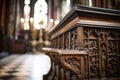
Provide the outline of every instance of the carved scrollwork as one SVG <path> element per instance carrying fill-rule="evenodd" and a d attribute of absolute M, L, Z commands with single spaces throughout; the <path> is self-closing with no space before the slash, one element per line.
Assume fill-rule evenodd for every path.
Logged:
<path fill-rule="evenodd" d="M 66 63 L 68 67 L 72 69 L 72 70 L 78 74 L 82 73 L 81 72 L 80 70 L 81 68 L 81 64 L 80 63 L 81 59 L 77 57 L 71 56 L 70 57 L 66 57 L 62 58 L 65 60 L 63 61 L 66 66 Z"/>

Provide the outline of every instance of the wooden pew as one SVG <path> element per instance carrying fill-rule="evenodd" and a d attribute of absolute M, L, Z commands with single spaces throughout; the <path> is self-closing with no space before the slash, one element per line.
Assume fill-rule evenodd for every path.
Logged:
<path fill-rule="evenodd" d="M 51 42 L 51 46 L 53 49 L 64 50 L 68 50 L 85 51 L 88 55 L 87 60 L 86 58 L 84 62 L 82 62 L 84 66 L 85 63 L 85 79 L 89 79 L 93 80 L 100 79 L 115 80 L 119 80 L 120 78 L 120 68 L 119 70 L 120 64 L 120 11 L 111 9 L 98 8 L 94 7 L 90 7 L 77 4 L 71 10 L 60 22 L 58 25 L 51 29 L 51 30 L 49 33 Z M 68 64 L 64 64 L 65 66 L 62 68 L 66 68 L 67 65 Z M 50 55 L 51 59 L 53 57 Z M 51 51 L 49 54 L 52 54 Z M 76 54 L 75 57 L 76 58 L 77 58 Z M 55 54 L 58 55 L 58 54 L 59 53 Z M 68 56 L 67 54 L 66 58 Z"/>

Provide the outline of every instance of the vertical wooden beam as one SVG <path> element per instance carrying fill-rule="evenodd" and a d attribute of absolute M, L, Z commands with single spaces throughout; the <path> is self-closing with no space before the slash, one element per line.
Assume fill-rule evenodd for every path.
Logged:
<path fill-rule="evenodd" d="M 60 71 L 59 73 L 59 65 L 56 65 L 56 75 L 57 79 L 61 78 L 59 76 Z"/>
<path fill-rule="evenodd" d="M 55 40 L 53 38 L 51 41 L 51 47 L 54 48 L 55 48 Z"/>
<path fill-rule="evenodd" d="M 88 37 L 88 60 L 87 58 L 88 64 L 87 62 L 88 66 L 88 80 L 90 80 L 90 31 L 88 27 L 88 35 L 87 33 Z"/>
<path fill-rule="evenodd" d="M 85 61 L 84 57 L 80 57 L 81 59 L 80 58 L 81 62 L 80 60 L 81 70 L 81 76 L 82 74 L 81 79 L 84 80 L 85 78 Z"/>
<path fill-rule="evenodd" d="M 56 38 L 54 38 L 55 46 L 54 48 L 56 48 Z"/>
<path fill-rule="evenodd" d="M 80 49 L 83 49 L 83 27 L 77 27 L 77 34 L 78 46 Z"/>
<path fill-rule="evenodd" d="M 61 49 L 61 34 L 59 37 L 59 49 Z"/>
<path fill-rule="evenodd" d="M 65 75 L 66 79 L 64 80 L 70 80 L 70 71 L 66 71 Z"/>
<path fill-rule="evenodd" d="M 64 77 L 65 73 L 64 75 L 64 69 L 62 67 L 60 70 L 60 80 L 65 80 L 65 75 Z"/>
<path fill-rule="evenodd" d="M 60 44 L 59 39 L 60 37 L 58 35 L 57 40 L 57 47 L 59 50 Z"/>
<path fill-rule="evenodd" d="M 64 50 L 65 48 L 65 44 L 64 33 L 63 35 L 63 44 L 62 42 L 63 46 L 62 46 Z"/>
<path fill-rule="evenodd" d="M 100 79 L 102 74 L 101 69 L 102 65 L 100 64 L 102 64 L 101 59 L 102 59 L 101 55 L 100 46 L 100 32 L 98 32 L 98 48 L 99 60 L 99 77 Z"/>
<path fill-rule="evenodd" d="M 68 44 L 68 49 L 72 48 L 71 47 L 70 43 L 71 45 L 71 34 L 69 30 L 68 35 L 69 39 Z"/>
<path fill-rule="evenodd" d="M 62 49 L 62 34 L 60 37 L 60 49 Z"/>
<path fill-rule="evenodd" d="M 106 74 L 108 75 L 106 75 L 108 78 L 109 73 L 108 69 L 109 71 L 109 58 L 108 45 L 108 32 L 106 35 L 107 40 L 106 41 L 106 46 L 107 50 L 106 53 L 107 51 L 106 56 L 106 66 L 105 64 L 106 70 Z"/>

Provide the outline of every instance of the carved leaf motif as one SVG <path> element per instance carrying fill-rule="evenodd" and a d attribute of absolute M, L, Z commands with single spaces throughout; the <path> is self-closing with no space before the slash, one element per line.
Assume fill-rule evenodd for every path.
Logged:
<path fill-rule="evenodd" d="M 74 72 L 78 72 L 76 73 L 80 74 L 80 64 L 81 66 L 80 62 L 80 58 L 72 57 L 67 57 L 69 58 L 64 58 L 65 63 L 66 63 L 76 71 Z"/>

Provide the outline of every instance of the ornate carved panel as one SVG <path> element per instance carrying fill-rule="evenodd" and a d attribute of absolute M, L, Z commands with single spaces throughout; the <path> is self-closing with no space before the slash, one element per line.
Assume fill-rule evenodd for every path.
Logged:
<path fill-rule="evenodd" d="M 120 47 L 118 47 L 119 45 L 119 38 L 120 34 L 119 30 L 109 30 L 108 37 L 108 70 L 109 68 L 108 73 L 108 77 L 112 77 L 110 76 L 115 77 L 119 76 L 118 75 L 118 70 L 117 70 L 119 66 L 118 63 L 119 65 L 118 60 L 119 51 Z"/>
<path fill-rule="evenodd" d="M 70 49 L 74 50 L 74 49 L 78 50 L 78 46 L 77 35 L 77 29 L 76 28 L 70 31 L 71 38 L 70 39 L 71 42 L 70 43 Z"/>
<path fill-rule="evenodd" d="M 109 29 L 93 28 L 84 28 L 84 48 L 86 52 L 87 52 L 89 57 L 88 58 L 89 74 L 89 78 L 94 79 L 98 78 L 111 77 L 117 77 L 118 75 L 118 70 L 117 70 L 119 66 L 118 63 L 119 65 L 118 61 L 119 63 L 118 58 L 119 60 L 118 55 L 120 54 L 119 49 L 120 51 L 120 47 L 119 45 L 120 41 L 118 35 L 120 35 L 120 32 L 117 30 Z"/>
<path fill-rule="evenodd" d="M 99 45 L 98 43 L 99 48 L 98 52 L 99 50 L 99 56 L 100 64 L 99 69 L 100 67 L 100 71 L 99 75 L 100 73 L 100 79 L 102 77 L 106 77 L 107 73 L 108 74 L 107 70 L 108 72 L 107 68 L 108 70 L 108 45 L 107 47 L 108 43 L 108 33 L 107 32 L 102 30 L 103 29 L 99 29 L 98 34 L 98 41 Z"/>
<path fill-rule="evenodd" d="M 98 45 L 98 40 L 97 42 L 98 38 L 98 34 L 97 30 L 88 28 L 84 29 L 84 48 L 86 52 L 87 52 L 89 57 L 88 58 L 89 63 L 88 61 L 89 64 L 88 67 L 89 65 L 89 69 L 87 70 L 89 70 L 89 74 L 90 78 L 95 78 L 99 76 L 99 60 Z"/>

